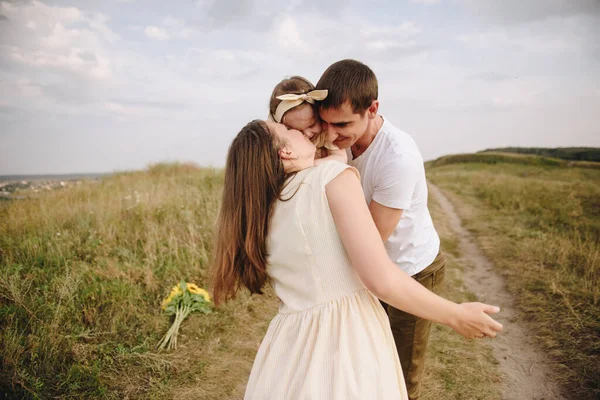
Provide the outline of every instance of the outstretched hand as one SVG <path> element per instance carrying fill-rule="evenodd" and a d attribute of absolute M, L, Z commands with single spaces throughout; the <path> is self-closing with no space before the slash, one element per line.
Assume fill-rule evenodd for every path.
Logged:
<path fill-rule="evenodd" d="M 495 338 L 498 332 L 503 331 L 503 326 L 487 314 L 495 314 L 500 311 L 499 307 L 476 302 L 464 303 L 458 305 L 459 309 L 457 320 L 449 326 L 466 338 L 471 339 L 487 337 Z"/>

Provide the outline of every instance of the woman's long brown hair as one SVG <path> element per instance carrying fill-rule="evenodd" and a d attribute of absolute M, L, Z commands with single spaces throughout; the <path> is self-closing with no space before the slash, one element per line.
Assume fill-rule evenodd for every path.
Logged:
<path fill-rule="evenodd" d="M 241 286 L 245 286 L 251 293 L 262 294 L 262 289 L 267 279 L 267 252 L 266 243 L 269 225 L 274 206 L 281 193 L 286 179 L 286 175 L 279 153 L 282 144 L 275 134 L 271 133 L 265 122 L 256 120 L 247 124 L 239 133 L 230 146 L 226 162 L 223 197 L 219 214 L 214 273 L 214 300 L 217 305 L 234 297 Z"/>

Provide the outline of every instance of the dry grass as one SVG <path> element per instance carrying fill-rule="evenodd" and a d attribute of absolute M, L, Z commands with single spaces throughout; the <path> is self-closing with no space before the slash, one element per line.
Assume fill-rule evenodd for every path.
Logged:
<path fill-rule="evenodd" d="M 122 174 L 97 182 L 88 182 L 76 187 L 44 193 L 38 198 L 0 203 L 0 392 L 11 398 L 171 398 L 180 389 L 193 388 L 195 398 L 227 398 L 244 384 L 258 343 L 274 310 L 274 300 L 269 298 L 241 298 L 209 316 L 193 315 L 183 325 L 180 349 L 170 354 L 155 352 L 154 347 L 171 322 L 159 309 L 160 301 L 171 286 L 182 278 L 206 286 L 212 250 L 214 225 L 222 184 L 222 172 L 186 165 L 156 165 L 143 172 Z"/>
<path fill-rule="evenodd" d="M 452 399 L 484 399 L 488 400 L 501 399 L 501 376 L 489 345 L 483 340 L 467 340 L 449 328 L 441 325 L 434 324 L 431 335 L 428 349 L 423 386 L 423 400 Z M 429 206 L 436 229 L 441 238 L 442 246 L 448 260 L 444 287 L 441 294 L 445 297 L 457 302 L 472 301 L 476 300 L 473 294 L 468 291 L 461 279 L 464 273 L 464 269 L 459 260 L 458 240 L 451 228 L 441 208 L 434 200 L 430 197 Z"/>
<path fill-rule="evenodd" d="M 186 165 L 156 165 L 145 171 L 118 175 L 103 180 L 41 194 L 33 199 L 0 203 L 0 391 L 7 398 L 60 398 L 163 399 L 185 397 L 204 399 L 241 399 L 255 354 L 277 305 L 274 295 L 250 297 L 246 295 L 208 315 L 192 315 L 182 326 L 177 351 L 157 353 L 154 347 L 171 322 L 159 309 L 160 302 L 171 286 L 183 278 L 207 287 L 216 215 L 222 186 L 222 172 Z M 429 349 L 425 382 L 425 399 L 499 399 L 499 374 L 486 341 L 467 341 L 445 327 L 434 326 Z M 437 205 L 433 202 L 432 210 L 449 262 L 445 295 L 457 301 L 474 299 L 462 286 L 457 243 Z"/>
<path fill-rule="evenodd" d="M 452 196 L 457 197 L 469 207 L 457 209 L 465 226 L 476 234 L 485 253 L 507 278 L 508 288 L 514 295 L 523 318 L 532 323 L 537 342 L 551 358 L 559 374 L 555 378 L 574 399 L 596 399 L 600 394 L 600 285 L 600 172 L 596 169 L 576 169 L 502 163 L 494 165 L 470 163 L 439 166 L 428 169 L 428 177 Z"/>

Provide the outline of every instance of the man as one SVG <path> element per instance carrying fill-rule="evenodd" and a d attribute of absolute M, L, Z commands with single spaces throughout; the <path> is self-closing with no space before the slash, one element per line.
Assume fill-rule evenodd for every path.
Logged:
<path fill-rule="evenodd" d="M 363 189 L 370 211 L 390 257 L 397 265 L 428 289 L 436 292 L 444 278 L 445 258 L 440 249 L 440 239 L 433 225 L 427 205 L 428 194 L 422 157 L 414 141 L 408 134 L 393 126 L 390 121 L 378 114 L 378 84 L 374 72 L 367 66 L 355 60 L 342 60 L 331 65 L 323 74 L 316 86 L 329 91 L 326 99 L 320 103 L 319 112 L 330 141 L 342 148 L 348 149 L 349 164 L 359 169 Z M 420 385 L 424 367 L 425 353 L 432 322 L 411 315 L 382 303 L 388 314 L 410 399 L 419 399 L 421 391 Z"/>

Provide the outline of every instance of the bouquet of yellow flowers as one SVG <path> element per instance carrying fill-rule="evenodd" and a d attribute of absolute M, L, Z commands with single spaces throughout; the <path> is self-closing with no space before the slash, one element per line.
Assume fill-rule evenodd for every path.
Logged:
<path fill-rule="evenodd" d="M 182 280 L 179 284 L 173 287 L 171 293 L 162 301 L 161 308 L 169 315 L 175 315 L 175 320 L 165 335 L 157 345 L 161 349 L 167 348 L 169 350 L 177 347 L 177 336 L 179 328 L 184 319 L 192 312 L 201 312 L 206 314 L 211 312 L 211 302 L 209 293 L 205 290 L 192 283 L 187 283 Z"/>

